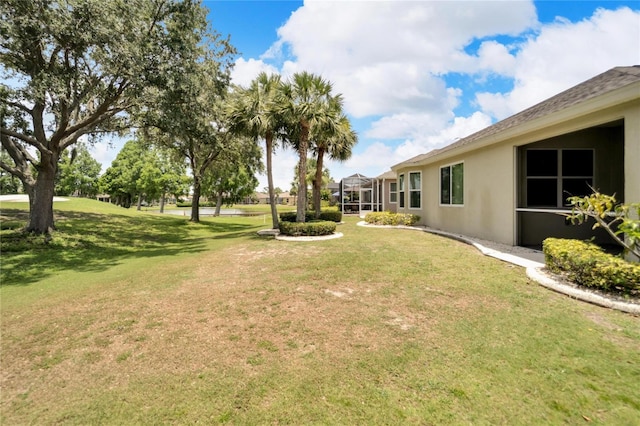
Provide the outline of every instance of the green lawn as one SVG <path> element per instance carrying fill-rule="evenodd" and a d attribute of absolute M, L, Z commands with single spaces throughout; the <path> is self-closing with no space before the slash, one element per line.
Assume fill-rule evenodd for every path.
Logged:
<path fill-rule="evenodd" d="M 197 225 L 181 217 L 138 212 L 87 200 L 55 203 L 58 231 L 49 242 L 37 237 L 26 243 L 17 238 L 17 228 L 24 224 L 26 204 L 2 203 L 1 208 L 1 424 L 156 424 L 160 423 L 301 424 L 637 424 L 640 414 L 640 318 L 579 302 L 545 289 L 528 280 L 523 269 L 483 256 L 470 246 L 424 232 L 356 227 L 357 218 L 348 217 L 339 229 L 342 239 L 314 242 L 284 242 L 255 235 L 271 221 L 262 217 L 207 218 Z"/>

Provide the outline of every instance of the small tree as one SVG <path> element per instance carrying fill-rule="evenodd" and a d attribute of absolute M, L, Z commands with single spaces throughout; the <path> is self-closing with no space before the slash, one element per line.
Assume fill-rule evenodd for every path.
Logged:
<path fill-rule="evenodd" d="M 57 195 L 73 195 L 81 197 L 94 197 L 98 192 L 98 181 L 101 169 L 101 164 L 91 156 L 86 147 L 82 144 L 78 144 L 77 146 L 66 150 L 62 153 L 58 168 L 58 173 L 55 191 Z"/>
<path fill-rule="evenodd" d="M 601 227 L 628 251 L 632 253 L 640 259 L 640 203 L 632 203 L 628 205 L 617 203 L 614 195 L 611 196 L 594 191 L 591 195 L 581 197 L 579 196 L 569 197 L 568 200 L 572 207 L 572 212 L 566 215 L 573 224 L 582 224 L 589 218 L 596 220 L 593 229 Z"/>

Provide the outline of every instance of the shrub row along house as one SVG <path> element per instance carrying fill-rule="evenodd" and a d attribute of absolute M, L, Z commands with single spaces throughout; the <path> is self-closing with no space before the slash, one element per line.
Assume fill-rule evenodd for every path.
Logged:
<path fill-rule="evenodd" d="M 421 224 L 438 229 L 513 245 L 539 246 L 546 237 L 585 239 L 595 237 L 598 243 L 607 244 L 610 238 L 601 230 L 592 231 L 589 225 L 578 226 L 569 224 L 561 213 L 567 213 L 567 197 L 587 195 L 592 187 L 605 194 L 615 194 L 618 201 L 628 203 L 640 201 L 640 66 L 613 68 L 536 105 L 443 148 L 420 155 L 391 167 L 397 177 L 396 194 L 388 193 L 388 198 L 397 199 L 397 212 L 418 214 Z"/>

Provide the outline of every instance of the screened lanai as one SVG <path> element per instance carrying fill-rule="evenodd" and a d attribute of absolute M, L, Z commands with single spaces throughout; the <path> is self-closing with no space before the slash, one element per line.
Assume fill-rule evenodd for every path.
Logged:
<path fill-rule="evenodd" d="M 369 177 L 359 174 L 355 174 L 342 179 L 340 186 L 341 211 L 344 213 L 350 213 L 357 214 L 362 212 L 381 211 L 380 196 L 381 188 L 378 179 Z"/>

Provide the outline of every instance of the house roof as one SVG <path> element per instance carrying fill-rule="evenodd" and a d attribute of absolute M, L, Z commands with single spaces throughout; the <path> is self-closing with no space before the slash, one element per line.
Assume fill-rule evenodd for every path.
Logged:
<path fill-rule="evenodd" d="M 376 177 L 376 179 L 394 179 L 397 177 L 396 173 L 390 170 Z"/>
<path fill-rule="evenodd" d="M 634 83 L 640 82 L 640 65 L 616 67 L 596 76 L 531 107 L 481 130 L 442 148 L 433 150 L 427 153 L 416 156 L 393 166 L 392 169 L 404 166 L 415 165 L 419 163 L 426 163 L 435 157 L 439 157 L 449 152 L 453 153 L 461 148 L 479 144 L 492 136 L 496 136 L 503 132 L 542 117 L 550 115 Z M 638 90 L 635 97 L 640 99 L 640 90 Z"/>

